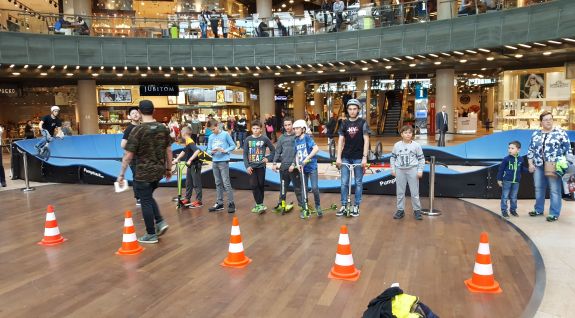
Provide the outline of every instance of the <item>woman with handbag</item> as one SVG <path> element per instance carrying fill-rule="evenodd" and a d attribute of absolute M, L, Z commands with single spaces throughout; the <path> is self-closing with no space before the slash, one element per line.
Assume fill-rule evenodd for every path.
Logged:
<path fill-rule="evenodd" d="M 569 137 L 563 129 L 553 126 L 553 114 L 547 110 L 540 114 L 541 129 L 533 133 L 527 155 L 529 166 L 529 171 L 533 174 L 535 190 L 535 203 L 534 210 L 528 213 L 532 217 L 543 215 L 546 191 L 549 187 L 550 195 L 550 209 L 547 218 L 549 222 L 557 221 L 560 215 L 562 202 L 562 198 L 561 189 L 562 181 L 556 173 L 556 164 L 559 158 L 571 153 Z"/>

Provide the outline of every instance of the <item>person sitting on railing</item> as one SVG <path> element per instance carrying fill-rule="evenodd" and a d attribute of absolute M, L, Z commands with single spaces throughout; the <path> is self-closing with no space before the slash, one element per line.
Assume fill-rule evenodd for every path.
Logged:
<path fill-rule="evenodd" d="M 85 20 L 81 17 L 77 17 L 77 22 L 72 25 L 77 26 L 79 27 L 79 31 L 78 31 L 80 35 L 90 35 L 90 29 Z"/>
<path fill-rule="evenodd" d="M 345 4 L 340 0 L 336 0 L 333 5 L 333 12 L 335 13 L 336 17 L 336 31 L 339 31 L 343 22 L 343 12 L 345 8 Z"/>
<path fill-rule="evenodd" d="M 461 3 L 461 5 L 458 11 L 459 16 L 460 15 L 464 15 L 466 14 L 468 15 L 472 15 L 476 13 L 476 5 L 475 0 L 462 0 Z"/>
<path fill-rule="evenodd" d="M 59 34 L 64 33 L 60 30 L 64 27 L 68 27 L 70 26 L 70 22 L 66 21 L 62 16 L 59 16 L 54 25 L 54 32 Z"/>
<path fill-rule="evenodd" d="M 274 20 L 276 24 L 278 29 L 278 34 L 279 32 L 280 36 L 288 36 L 288 32 L 286 27 L 282 24 L 280 19 L 279 16 L 276 15 L 274 18 Z"/>
<path fill-rule="evenodd" d="M 268 25 L 262 20 L 259 24 L 256 30 L 258 37 L 269 37 L 269 34 L 266 30 L 268 29 Z"/>

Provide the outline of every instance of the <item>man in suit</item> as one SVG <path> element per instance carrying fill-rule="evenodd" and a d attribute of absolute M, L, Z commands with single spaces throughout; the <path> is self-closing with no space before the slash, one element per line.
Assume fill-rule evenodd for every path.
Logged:
<path fill-rule="evenodd" d="M 446 111 L 447 110 L 447 106 L 443 105 L 442 108 L 441 112 L 437 113 L 436 116 L 436 132 L 440 134 L 438 141 L 437 146 L 441 147 L 445 147 L 445 134 L 448 130 L 448 115 Z"/>

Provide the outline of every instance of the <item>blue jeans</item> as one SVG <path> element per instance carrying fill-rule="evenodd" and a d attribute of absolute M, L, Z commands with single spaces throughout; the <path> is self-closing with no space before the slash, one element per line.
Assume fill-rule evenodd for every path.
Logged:
<path fill-rule="evenodd" d="M 510 181 L 503 181 L 502 187 L 501 208 L 501 212 L 508 212 L 507 207 L 508 209 L 507 203 L 508 199 L 510 202 L 510 212 L 517 212 L 517 196 L 519 188 L 519 183 L 513 183 Z"/>
<path fill-rule="evenodd" d="M 34 146 L 39 150 L 42 149 L 45 145 L 53 140 L 53 138 L 47 130 L 43 129 L 41 131 L 42 138 L 41 136 L 40 139 L 38 143 Z"/>
<path fill-rule="evenodd" d="M 207 23 L 203 22 L 200 22 L 201 36 L 201 38 L 207 38 Z"/>
<path fill-rule="evenodd" d="M 228 204 L 234 203 L 233 190 L 230 182 L 229 171 L 229 161 L 220 161 L 218 162 L 213 162 L 212 167 L 216 188 L 216 204 L 220 205 L 224 203 L 224 190 L 227 194 L 228 200 Z"/>
<path fill-rule="evenodd" d="M 350 172 L 348 167 L 342 164 L 341 169 L 341 201 L 342 205 L 345 205 L 348 199 L 348 190 L 350 179 Z M 354 168 L 355 188 L 355 205 L 358 206 L 360 205 L 362 198 L 362 192 L 363 188 L 362 186 L 363 170 L 363 166 L 357 166 Z M 348 159 L 342 158 L 342 163 L 355 164 L 360 164 L 363 159 Z"/>
<path fill-rule="evenodd" d="M 246 137 L 246 132 L 240 131 L 238 131 L 236 137 L 240 142 L 240 148 L 242 148 L 243 149 L 245 137 Z"/>
<path fill-rule="evenodd" d="M 541 167 L 537 167 L 533 175 L 535 188 L 535 197 L 536 201 L 535 204 L 534 209 L 536 213 L 544 213 L 545 197 L 548 186 L 550 191 L 550 206 L 549 215 L 559 217 L 562 205 L 561 184 L 561 179 L 558 177 L 548 177 L 544 175 L 544 170 L 543 166 L 539 166 Z"/>
<path fill-rule="evenodd" d="M 307 191 L 307 185 L 310 183 L 307 181 L 311 180 L 311 187 L 314 197 L 315 208 L 320 207 L 320 195 L 318 185 L 318 172 L 316 168 L 315 170 L 314 170 L 310 172 L 304 172 L 306 189 Z M 308 207 L 309 205 L 309 198 L 308 200 Z M 306 192 L 306 196 L 307 198 L 307 194 Z"/>
<path fill-rule="evenodd" d="M 134 181 L 133 185 L 135 190 L 139 194 L 140 198 L 142 214 L 144 219 L 146 230 L 148 234 L 156 234 L 156 230 L 155 227 L 156 223 L 163 221 L 163 217 L 160 213 L 159 207 L 153 196 L 153 193 L 158 186 L 159 181 L 152 182 L 138 181 Z"/>

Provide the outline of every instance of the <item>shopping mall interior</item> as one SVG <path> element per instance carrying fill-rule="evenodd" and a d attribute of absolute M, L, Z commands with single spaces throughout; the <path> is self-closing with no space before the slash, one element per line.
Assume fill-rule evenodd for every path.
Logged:
<path fill-rule="evenodd" d="M 440 317 L 570 317 L 575 305 L 565 300 L 575 296 L 574 241 L 570 225 L 575 222 L 573 195 L 565 194 L 560 222 L 551 223 L 527 216 L 534 201 L 533 178 L 526 171 L 520 195 L 521 218 L 501 219 L 496 173 L 511 140 L 522 141 L 521 155 L 526 155 L 532 131 L 541 129 L 540 113 L 550 111 L 554 126 L 572 136 L 575 129 L 575 11 L 572 0 L 189 0 L 0 0 L 0 151 L 8 186 L 0 188 L 0 240 L 6 244 L 0 251 L 0 272 L 8 273 L 0 290 L 0 312 L 21 317 L 47 316 L 284 317 L 360 317 L 370 301 L 396 281 L 406 293 L 416 295 Z M 174 207 L 175 183 L 159 188 L 155 196 L 172 229 L 158 245 L 149 247 L 139 256 L 113 256 L 119 233 L 115 223 L 131 208 L 138 231 L 143 231 L 143 222 L 131 196 L 122 192 L 109 201 L 124 152 L 114 144 L 111 156 L 96 148 L 114 140 L 130 125 L 129 110 L 147 99 L 155 104 L 154 118 L 171 128 L 187 126 L 192 115 L 197 115 L 204 128 L 212 117 L 231 129 L 241 116 L 273 126 L 274 144 L 283 131 L 282 118 L 306 119 L 321 152 L 328 154 L 319 165 L 323 202 L 339 203 L 339 171 L 329 164 L 337 157 L 325 128 L 331 120 L 346 119 L 346 103 L 352 98 L 362 103 L 359 112 L 370 130 L 370 159 L 377 170 L 365 178 L 361 218 L 336 218 L 334 214 L 302 223 L 295 215 L 249 214 L 252 201 L 243 165 L 239 164 L 232 179 L 247 254 L 255 260 L 244 270 L 227 270 L 218 265 L 225 253 L 231 216 L 207 212 L 215 196 L 212 174 L 207 166 L 204 209 L 176 211 Z M 427 216 L 419 224 L 407 217 L 395 224 L 395 176 L 389 175 L 389 158 L 403 126 L 411 126 L 427 160 L 421 185 L 422 201 L 435 200 L 443 215 Z M 60 108 L 60 120 L 69 122 L 75 143 L 60 149 L 55 141 L 51 160 L 38 158 L 26 139 L 41 138 L 39 123 L 55 104 Z M 471 294 L 462 281 L 471 277 L 480 232 L 489 232 L 495 277 L 504 291 L 498 294 Z M 332 265 L 339 228 L 348 225 L 356 263 L 363 276 L 355 283 L 327 279 L 321 269 Z M 34 244 L 40 233 L 46 206 L 55 205 L 63 232 L 70 240 L 56 247 L 40 247 Z M 448 119 L 446 153 L 437 146 L 436 116 L 444 105 Z M 275 207 L 279 181 L 266 178 L 266 205 Z M 438 156 L 437 179 L 431 165 L 430 156 Z M 232 154 L 241 162 L 242 148 Z M 98 168 L 98 160 L 106 161 L 105 168 Z"/>

